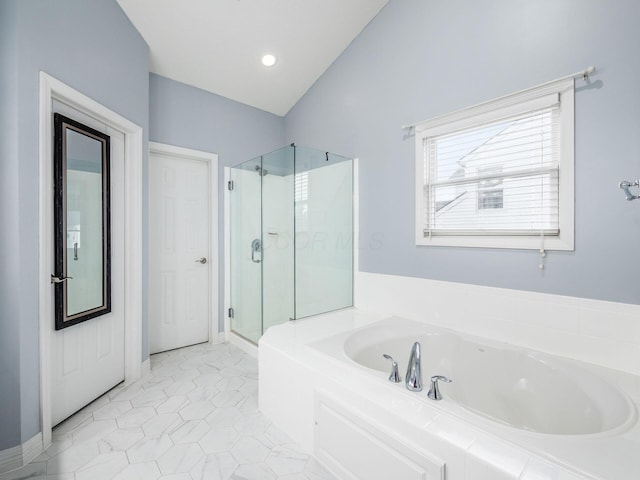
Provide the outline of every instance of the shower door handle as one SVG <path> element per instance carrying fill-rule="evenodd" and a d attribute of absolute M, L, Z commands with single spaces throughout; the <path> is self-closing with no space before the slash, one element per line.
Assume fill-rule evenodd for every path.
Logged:
<path fill-rule="evenodd" d="M 257 253 L 261 253 L 262 249 L 261 240 L 256 238 L 252 241 L 251 246 L 251 258 L 252 262 L 256 263 L 260 263 L 261 261 L 261 257 L 260 259 L 256 259 L 255 254 Z"/>

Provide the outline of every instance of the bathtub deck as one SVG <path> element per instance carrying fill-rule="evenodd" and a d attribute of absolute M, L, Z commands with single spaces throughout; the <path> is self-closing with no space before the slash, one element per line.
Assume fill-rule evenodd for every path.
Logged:
<path fill-rule="evenodd" d="M 416 394 L 368 373 L 345 356 L 338 343 L 327 339 L 383 319 L 383 315 L 348 309 L 271 328 L 260 341 L 260 410 L 310 453 L 316 452 L 316 431 L 313 423 L 317 421 L 319 398 L 328 398 L 352 407 L 357 417 L 369 419 L 374 427 L 382 431 L 390 431 L 406 445 L 414 445 L 446 463 L 446 480 L 486 479 L 497 480 L 508 479 L 529 480 L 545 478 L 568 480 L 588 479 L 625 480 L 637 479 L 640 468 L 640 426 L 637 421 L 629 430 L 617 433 L 575 436 L 536 434 L 505 426 L 478 416 L 476 422 L 459 417 L 446 410 L 446 402 L 431 402 L 425 399 L 426 391 Z M 636 412 L 640 403 L 640 377 L 600 367 L 584 365 L 599 375 L 616 384 L 634 401 Z"/>

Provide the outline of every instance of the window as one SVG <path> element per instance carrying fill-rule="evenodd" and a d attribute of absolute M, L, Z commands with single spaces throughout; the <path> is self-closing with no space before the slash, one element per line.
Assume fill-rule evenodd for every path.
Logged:
<path fill-rule="evenodd" d="M 504 208 L 504 196 L 502 172 L 502 167 L 498 165 L 495 167 L 491 167 L 481 168 L 479 172 L 479 176 L 484 179 L 479 180 L 477 193 L 478 201 L 477 209 L 491 209 Z"/>
<path fill-rule="evenodd" d="M 420 245 L 437 245 L 506 248 L 523 248 L 573 250 L 573 80 L 565 80 L 515 94 L 424 122 L 416 126 L 416 242 Z"/>
<path fill-rule="evenodd" d="M 295 215 L 295 232 L 307 232 L 309 229 L 309 215 L 308 208 L 309 204 L 308 200 L 309 194 L 309 190 L 308 186 L 309 182 L 309 171 L 298 173 L 296 173 L 294 179 L 294 193 Z"/>

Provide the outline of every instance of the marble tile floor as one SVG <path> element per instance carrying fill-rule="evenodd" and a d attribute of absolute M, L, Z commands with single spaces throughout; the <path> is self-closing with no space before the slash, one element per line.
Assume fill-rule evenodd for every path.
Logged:
<path fill-rule="evenodd" d="M 53 430 L 53 441 L 49 449 L 25 468 L 0 476 L 0 480 L 137 480 L 331 480 L 335 479 L 315 459 L 302 451 L 258 411 L 258 362 L 236 347 L 226 344 L 201 344 L 151 356 L 151 373 L 135 383 L 118 386 L 60 424 Z"/>

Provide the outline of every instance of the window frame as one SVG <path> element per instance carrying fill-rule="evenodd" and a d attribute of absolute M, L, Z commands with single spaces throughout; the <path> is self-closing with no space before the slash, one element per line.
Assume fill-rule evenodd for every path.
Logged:
<path fill-rule="evenodd" d="M 441 246 L 464 247 L 561 250 L 574 251 L 574 79 L 552 82 L 536 87 L 518 92 L 425 121 L 415 125 L 415 236 L 416 246 Z M 425 139 L 483 125 L 507 117 L 524 113 L 533 109 L 551 105 L 554 101 L 559 103 L 560 147 L 558 167 L 559 173 L 559 234 L 554 236 L 530 235 L 425 235 L 425 204 L 424 199 L 426 183 L 425 178 Z"/>

